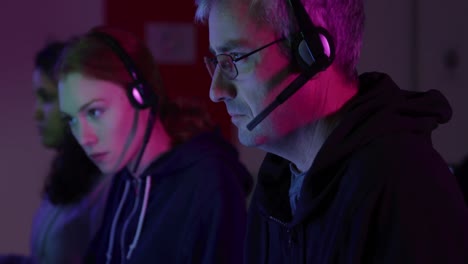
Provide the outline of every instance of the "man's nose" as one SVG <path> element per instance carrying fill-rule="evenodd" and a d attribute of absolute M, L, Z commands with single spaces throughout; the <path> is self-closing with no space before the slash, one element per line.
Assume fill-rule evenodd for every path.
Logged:
<path fill-rule="evenodd" d="M 213 74 L 209 95 L 210 99 L 214 102 L 220 102 L 232 99 L 236 97 L 237 93 L 236 88 L 232 83 L 232 82 L 225 77 L 222 73 L 218 66 Z"/>

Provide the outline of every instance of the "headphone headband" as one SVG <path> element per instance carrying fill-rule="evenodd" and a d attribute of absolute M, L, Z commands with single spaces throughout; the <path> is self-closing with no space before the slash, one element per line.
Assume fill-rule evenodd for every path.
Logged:
<path fill-rule="evenodd" d="M 147 82 L 130 56 L 114 37 L 104 32 L 100 31 L 92 31 L 89 35 L 97 38 L 102 41 L 117 55 L 124 65 L 124 66 L 133 80 L 127 87 L 127 95 L 132 105 L 138 109 L 143 109 L 151 107 L 155 109 L 158 100 L 157 96 L 154 91 Z"/>

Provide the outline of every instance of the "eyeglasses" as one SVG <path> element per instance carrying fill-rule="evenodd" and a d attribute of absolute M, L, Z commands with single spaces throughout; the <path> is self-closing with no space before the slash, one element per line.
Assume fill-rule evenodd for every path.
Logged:
<path fill-rule="evenodd" d="M 222 74 L 230 80 L 234 80 L 238 75 L 238 70 L 236 64 L 236 62 L 246 58 L 270 46 L 282 41 L 287 38 L 280 38 L 257 49 L 241 56 L 236 58 L 229 54 L 219 54 L 214 57 L 204 57 L 205 64 L 208 71 L 212 78 L 216 69 L 219 63 Z"/>

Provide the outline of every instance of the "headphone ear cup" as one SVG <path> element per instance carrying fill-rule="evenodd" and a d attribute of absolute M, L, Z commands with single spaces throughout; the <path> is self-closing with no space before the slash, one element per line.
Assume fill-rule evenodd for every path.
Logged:
<path fill-rule="evenodd" d="M 131 104 L 136 108 L 139 109 L 144 109 L 148 107 L 149 106 L 147 102 L 144 100 L 145 96 L 142 94 L 141 85 L 135 85 L 137 86 L 132 85 L 128 87 L 127 91 L 127 95 Z"/>
<path fill-rule="evenodd" d="M 310 51 L 305 40 L 302 38 L 298 38 L 292 41 L 292 51 L 295 63 L 294 66 L 295 71 L 300 72 L 307 71 L 313 63 L 313 59 Z"/>
<path fill-rule="evenodd" d="M 133 84 L 128 86 L 127 91 L 127 98 L 128 96 L 130 102 L 135 108 L 140 109 L 145 109 L 149 108 L 156 109 L 158 104 L 158 97 L 152 89 L 148 86 L 144 84 L 140 83 L 141 84 Z"/>
<path fill-rule="evenodd" d="M 297 47 L 298 53 L 298 59 L 300 60 L 300 64 L 302 64 L 307 67 L 311 67 L 314 62 L 314 61 L 311 50 L 309 48 L 305 40 L 301 40 L 298 45 L 298 49 Z"/>
<path fill-rule="evenodd" d="M 324 69 L 330 65 L 334 55 L 332 52 L 333 47 L 328 38 L 328 34 L 322 34 L 321 32 L 317 32 L 319 41 L 314 41 L 313 45 L 320 45 L 323 50 L 323 54 L 327 57 L 326 61 L 322 60 L 317 61 L 318 58 L 314 56 L 312 51 L 307 43 L 304 38 L 301 37 L 295 41 L 296 45 L 293 45 L 293 52 L 296 59 L 298 65 L 301 70 L 306 71 L 312 67 L 316 67 Z M 313 65 L 318 64 L 320 65 Z"/>

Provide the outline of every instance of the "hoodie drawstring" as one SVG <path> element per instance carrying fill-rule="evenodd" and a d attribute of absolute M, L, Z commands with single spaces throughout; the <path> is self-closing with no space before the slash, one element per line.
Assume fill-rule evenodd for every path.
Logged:
<path fill-rule="evenodd" d="M 109 237 L 109 242 L 107 251 L 106 256 L 106 263 L 108 264 L 111 262 L 112 256 L 112 251 L 114 242 L 115 234 L 115 230 L 117 223 L 119 217 L 124 203 L 128 193 L 129 187 L 129 182 L 127 181 L 126 180 L 124 192 L 121 199 L 117 210 L 112 223 L 111 230 Z"/>
<path fill-rule="evenodd" d="M 141 233 L 141 231 L 146 213 L 149 196 L 151 185 L 151 178 L 149 175 L 146 179 L 145 189 L 144 198 L 141 210 L 139 217 L 137 228 L 134 238 L 130 246 L 129 245 L 129 250 L 127 254 L 127 260 L 129 260 L 133 251 L 136 247 Z"/>

